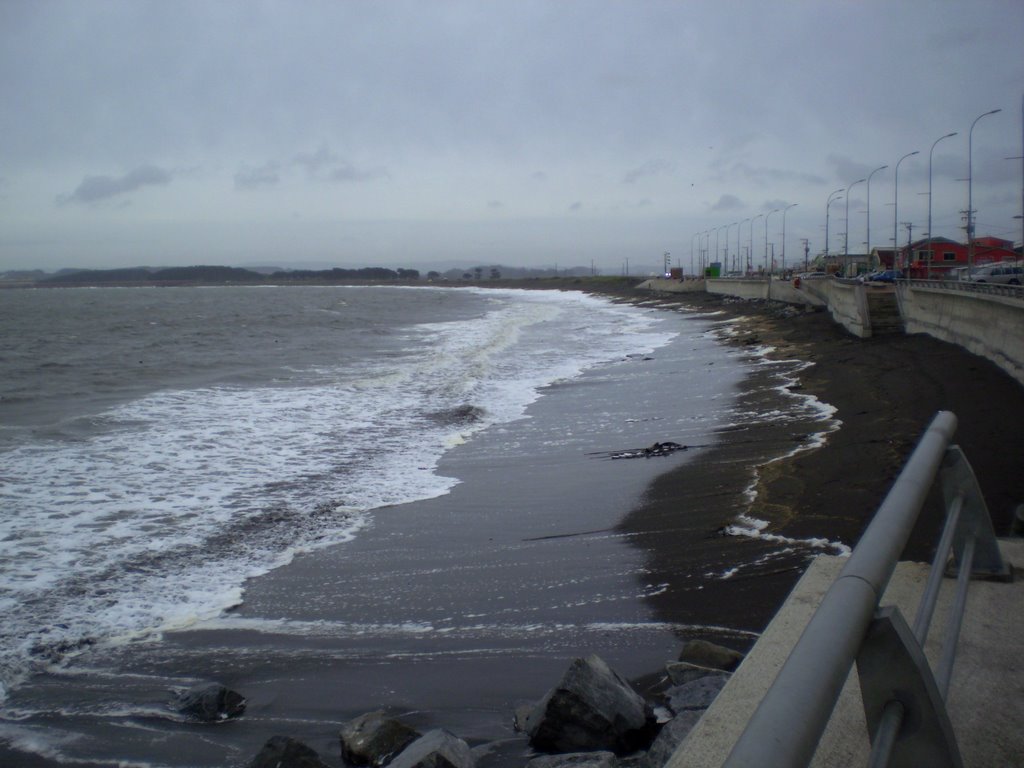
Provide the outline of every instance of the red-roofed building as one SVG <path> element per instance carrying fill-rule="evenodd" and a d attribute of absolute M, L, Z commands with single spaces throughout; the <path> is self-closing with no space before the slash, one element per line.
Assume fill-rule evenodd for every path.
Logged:
<path fill-rule="evenodd" d="M 968 246 L 943 237 L 936 237 L 931 240 L 932 258 L 930 268 L 930 276 L 934 279 L 941 279 L 950 269 L 968 266 Z M 973 265 L 978 266 L 995 262 L 1019 260 L 1012 241 L 991 237 L 981 237 L 974 240 L 974 252 Z M 912 278 L 927 278 L 929 274 L 928 253 L 929 241 L 926 237 L 900 249 L 898 260 L 901 268 Z"/>

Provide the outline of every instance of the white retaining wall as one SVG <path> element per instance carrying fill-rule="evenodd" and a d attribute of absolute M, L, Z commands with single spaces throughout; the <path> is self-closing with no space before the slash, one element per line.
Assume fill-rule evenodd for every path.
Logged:
<path fill-rule="evenodd" d="M 924 333 L 965 348 L 994 362 L 1024 385 L 1024 300 L 1018 292 L 993 286 L 991 292 L 969 292 L 939 285 L 912 281 L 897 284 L 897 295 L 906 333 Z"/>

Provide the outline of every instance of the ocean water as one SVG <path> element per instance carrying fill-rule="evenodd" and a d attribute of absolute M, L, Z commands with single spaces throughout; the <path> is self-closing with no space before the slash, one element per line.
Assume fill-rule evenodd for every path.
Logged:
<path fill-rule="evenodd" d="M 0 740 L 53 763 L 171 766 L 243 764 L 272 728 L 330 741 L 341 713 L 387 705 L 422 708 L 424 696 L 405 689 L 413 670 L 434 705 L 464 712 L 485 695 L 467 680 L 449 687 L 452 675 L 502 680 L 489 723 L 459 722 L 490 738 L 512 695 L 532 695 L 534 677 L 509 667 L 509 657 L 530 658 L 546 676 L 581 648 L 602 648 L 635 673 L 646 671 L 679 630 L 653 622 L 643 600 L 666 586 L 645 581 L 641 556 L 612 531 L 652 478 L 714 443 L 720 429 L 794 418 L 829 429 L 827 407 L 783 391 L 789 369 L 778 372 L 779 406 L 758 413 L 737 409 L 734 393 L 752 365 L 768 365 L 759 351 L 723 348 L 709 320 L 567 292 L 421 288 L 229 288 L 8 290 L 0 296 Z M 251 707 L 244 721 L 197 740 L 160 693 L 213 677 L 243 686 Z M 687 444 L 690 450 L 658 460 L 610 461 L 608 454 L 667 439 Z M 789 551 L 808 542 L 772 541 L 761 521 L 739 515 L 731 532 L 771 550 Z M 292 701 L 299 690 L 320 690 L 327 704 Z"/>

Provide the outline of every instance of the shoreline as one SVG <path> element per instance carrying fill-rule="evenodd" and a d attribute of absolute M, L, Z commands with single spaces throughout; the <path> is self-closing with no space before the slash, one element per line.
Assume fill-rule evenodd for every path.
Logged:
<path fill-rule="evenodd" d="M 992 363 L 961 348 L 923 335 L 894 334 L 861 340 L 849 335 L 823 312 L 795 308 L 773 302 L 741 300 L 707 294 L 664 294 L 628 289 L 608 293 L 623 301 L 721 314 L 722 318 L 736 321 L 734 334 L 722 343 L 740 347 L 753 344 L 769 346 L 768 360 L 807 362 L 796 375 L 795 391 L 809 394 L 833 408 L 839 427 L 828 435 L 823 446 L 757 464 L 750 515 L 769 522 L 766 532 L 783 537 L 823 536 L 854 546 L 934 414 L 948 409 L 959 417 L 954 441 L 962 447 L 979 480 L 998 536 L 1009 535 L 1015 506 L 1024 500 L 1024 476 L 1019 470 L 1019 457 L 1024 454 L 1024 433 L 1012 425 L 1024 424 L 1024 389 Z M 702 476 L 703 467 L 690 465 L 673 470 L 655 479 L 645 504 L 630 513 L 623 527 L 641 534 L 637 542 L 650 549 L 651 559 L 669 574 L 680 558 L 666 542 L 679 526 L 678 512 L 687 488 L 708 488 L 714 481 Z M 731 615 L 730 601 L 746 604 L 746 618 L 759 632 L 773 616 L 805 568 L 799 565 L 768 572 L 733 590 L 717 590 L 707 600 Z M 902 558 L 930 561 L 943 515 L 939 494 L 933 490 Z M 681 606 L 668 595 L 650 598 L 659 616 L 678 616 Z M 706 463 L 731 462 L 739 448 L 727 442 L 708 453 Z"/>
<path fill-rule="evenodd" d="M 583 489 L 615 509 L 610 528 L 559 528 L 537 539 L 515 523 L 495 530 L 511 555 L 535 550 L 539 570 L 558 562 L 567 584 L 574 578 L 563 559 L 573 550 L 585 562 L 616 542 L 634 551 L 643 568 L 633 574 L 637 604 L 648 607 L 647 632 L 662 632 L 665 663 L 673 658 L 682 639 L 705 638 L 745 651 L 770 621 L 816 551 L 834 552 L 829 541 L 853 546 L 936 409 L 951 409 L 961 418 L 956 437 L 977 472 L 999 535 L 1007 533 L 1013 506 L 1024 498 L 1024 478 L 1014 464 L 1024 452 L 1024 438 L 1005 425 L 1024 424 L 1024 390 L 994 365 L 959 348 L 922 336 L 894 336 L 863 340 L 848 335 L 824 313 L 702 294 L 660 295 L 612 280 L 599 287 L 574 280 L 563 286 L 502 284 L 498 287 L 575 290 L 655 309 L 696 314 L 729 331 L 714 342 L 747 359 L 740 382 L 730 393 L 737 413 L 757 413 L 753 422 L 722 426 L 713 445 L 645 469 L 650 479 L 643 494 L 614 501 L 596 487 Z M 169 653 L 200 662 L 190 674 L 235 682 L 229 676 L 240 673 L 239 690 L 252 698 L 252 711 L 231 729 L 259 729 L 275 698 L 286 704 L 299 738 L 307 737 L 329 764 L 337 764 L 336 747 L 322 734 L 336 730 L 332 724 L 380 706 L 406 708 L 417 724 L 449 728 L 472 743 L 505 743 L 487 766 L 519 766 L 523 741 L 495 723 L 497 713 L 511 714 L 503 691 L 490 690 L 470 707 L 446 690 L 478 685 L 495 674 L 520 696 L 540 696 L 557 681 L 562 656 L 583 656 L 607 646 L 612 667 L 627 659 L 625 676 L 650 682 L 661 672 L 646 667 L 657 662 L 652 643 L 602 630 L 598 613 L 588 611 L 594 626 L 558 639 L 541 655 L 514 655 L 534 628 L 494 643 L 513 655 L 467 653 L 440 619 L 434 639 L 421 648 L 413 631 L 392 656 L 382 656 L 357 634 L 340 644 L 325 634 L 293 639 L 298 661 L 271 652 L 254 679 L 231 654 L 238 641 L 242 652 L 260 647 L 264 630 L 212 629 L 167 640 Z M 347 582 L 353 576 L 314 557 L 292 574 L 316 583 Z M 935 541 L 936 512 L 932 508 L 914 534 L 906 556 L 924 560 Z M 473 587 L 492 565 L 478 554 L 452 572 L 452 586 Z M 377 679 L 381 664 L 400 665 L 411 689 L 398 695 Z M 819 404 L 792 418 L 775 415 L 786 392 L 797 399 L 810 394 Z M 410 562 L 409 577 L 438 566 L 417 554 Z M 278 578 L 283 595 L 317 594 Z M 402 600 L 413 582 L 396 579 L 392 595 Z M 476 463 L 474 472 L 502 472 L 498 464 Z M 575 586 L 581 600 L 603 581 Z M 365 553 L 365 573 L 386 549 Z M 501 598 L 515 583 L 495 584 L 495 600 Z M 0 744 L 0 757 L 25 758 Z M 422 508 L 449 507 L 449 500 L 433 500 Z M 457 641 L 450 650 L 437 643 L 440 636 Z M 744 529 L 743 535 L 722 535 L 730 525 Z M 247 761 L 255 752 L 246 746 L 237 758 Z M 464 514 L 476 514 L 473 504 L 463 501 Z M 327 708 L 314 704 L 319 696 L 331 699 Z M 393 536 L 405 536 L 405 525 L 395 525 Z M 557 544 L 570 530 L 574 544 Z M 246 619 L 245 602 L 239 611 L 227 615 Z M 612 463 L 616 470 L 634 462 Z"/>

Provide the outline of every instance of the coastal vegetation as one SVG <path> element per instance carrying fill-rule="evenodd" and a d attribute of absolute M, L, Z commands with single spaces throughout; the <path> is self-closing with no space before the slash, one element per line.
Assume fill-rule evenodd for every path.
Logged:
<path fill-rule="evenodd" d="M 304 284 L 334 284 L 354 282 L 480 282 L 487 283 L 498 281 L 593 277 L 590 268 L 580 267 L 566 269 L 509 267 L 497 265 L 451 268 L 443 271 L 432 269 L 423 274 L 419 269 L 400 267 L 374 267 L 315 269 L 285 269 L 277 267 L 233 267 L 213 265 L 197 265 L 184 267 L 154 267 L 144 266 L 109 269 L 64 269 L 49 273 L 42 270 L 24 270 L 0 272 L 0 287 L 29 287 L 141 285 Z"/>

